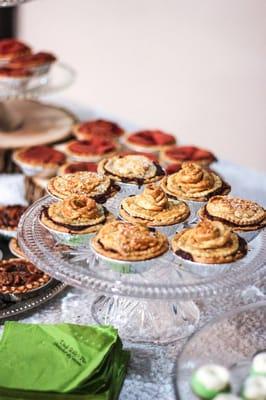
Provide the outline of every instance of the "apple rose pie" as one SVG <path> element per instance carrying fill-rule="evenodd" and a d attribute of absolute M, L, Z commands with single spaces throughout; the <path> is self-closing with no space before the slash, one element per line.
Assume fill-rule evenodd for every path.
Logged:
<path fill-rule="evenodd" d="M 152 229 L 152 230 L 142 225 L 118 221 L 114 221 L 104 225 L 93 239 L 91 243 L 92 247 L 98 254 L 111 259 L 127 261 L 141 261 L 151 259 L 161 255 L 168 250 L 168 241 L 165 235 Z"/>
<path fill-rule="evenodd" d="M 66 199 L 55 203 L 54 203 L 49 206 L 44 208 L 41 214 L 41 221 L 43 225 L 49 229 L 61 232 L 75 234 L 83 234 L 92 233 L 98 231 L 103 224 L 107 221 L 110 221 L 113 217 L 104 207 L 96 203 L 95 200 L 84 195 L 74 195 Z"/>
<path fill-rule="evenodd" d="M 266 212 L 263 207 L 262 207 L 254 201 L 246 200 L 237 197 L 221 196 L 213 196 L 206 205 L 199 210 L 198 214 L 201 219 L 208 218 L 206 219 L 220 221 L 231 228 L 234 231 L 240 232 L 253 231 L 266 227 Z"/>
<path fill-rule="evenodd" d="M 49 180 L 47 187 L 48 192 L 53 196 L 60 199 L 65 199 L 73 194 L 84 195 L 93 198 L 100 203 L 104 202 L 110 197 L 116 193 L 120 189 L 115 185 L 113 184 L 109 177 L 100 175 L 96 173 L 90 172 L 82 172 L 84 171 L 71 174 L 66 174 L 61 176 L 57 176 Z"/>
<path fill-rule="evenodd" d="M 221 222 L 204 220 L 200 222 L 194 227 L 187 228 L 176 234 L 172 240 L 172 247 L 174 252 L 180 257 L 184 259 L 200 263 L 211 264 L 220 264 L 233 262 L 245 256 L 247 252 L 247 246 L 245 240 L 241 238 Z"/>
<path fill-rule="evenodd" d="M 163 226 L 177 224 L 182 222 L 187 219 L 190 213 L 189 207 L 185 202 L 169 200 L 166 194 L 160 187 L 153 184 L 147 185 L 142 193 L 138 195 L 128 197 L 122 200 L 120 211 L 122 218 L 130 222 L 135 223 L 137 222 L 149 226 Z"/>
<path fill-rule="evenodd" d="M 184 162 L 179 171 L 171 175 L 164 177 L 160 185 L 167 194 L 175 198 L 192 201 L 199 201 L 203 202 L 208 200 L 212 196 L 219 194 L 224 195 L 229 193 L 230 187 L 214 172 L 195 163 L 189 162 Z"/>
<path fill-rule="evenodd" d="M 136 184 L 140 186 L 142 185 L 160 180 L 164 174 L 164 172 L 160 165 L 146 157 L 141 155 L 128 155 L 124 156 L 114 156 L 108 159 L 105 159 L 99 162 L 98 167 L 98 172 L 103 174 L 118 182 L 122 182 L 127 183 Z"/>

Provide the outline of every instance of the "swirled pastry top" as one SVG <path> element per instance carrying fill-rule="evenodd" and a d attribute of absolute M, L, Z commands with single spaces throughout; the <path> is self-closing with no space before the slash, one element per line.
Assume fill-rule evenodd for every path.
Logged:
<path fill-rule="evenodd" d="M 13 157 L 15 162 L 16 161 L 34 166 L 54 167 L 62 165 L 66 161 L 66 156 L 62 152 L 55 149 L 51 147 L 43 145 L 34 146 L 19 150 L 15 152 Z"/>
<path fill-rule="evenodd" d="M 153 182 L 161 179 L 164 174 L 164 172 L 160 166 L 160 165 L 154 162 L 148 158 L 144 156 L 140 155 L 127 155 L 125 156 L 114 156 L 108 159 L 105 159 L 99 162 L 98 167 L 98 172 L 109 176 L 116 181 L 123 182 L 142 184 Z"/>
<path fill-rule="evenodd" d="M 158 231 L 152 230 L 142 225 L 118 221 L 114 221 L 104 225 L 92 240 L 92 246 L 96 252 L 104 256 L 114 259 L 128 261 L 138 261 L 150 259 L 158 256 L 164 253 L 168 250 L 168 242 L 166 236 Z"/>
<path fill-rule="evenodd" d="M 12 259 L 4 260 L 0 261 L 0 292 L 6 294 L 12 293 L 17 294 L 29 292 L 42 286 L 46 283 L 51 279 L 48 275 L 36 268 L 33 264 L 28 261 L 23 259 L 14 258 Z"/>
<path fill-rule="evenodd" d="M 54 196 L 60 199 L 64 199 L 74 194 L 83 194 L 96 199 L 100 196 L 104 195 L 108 196 L 112 195 L 113 186 L 109 177 L 100 175 L 96 173 L 90 172 L 82 172 L 84 171 L 71 174 L 66 174 L 61 176 L 57 176 L 49 180 L 47 188 L 50 193 Z"/>
<path fill-rule="evenodd" d="M 122 200 L 120 211 L 120 215 L 126 220 L 133 223 L 138 222 L 150 226 L 161 226 L 177 224 L 184 221 L 189 216 L 190 212 L 189 208 L 185 202 L 181 201 L 176 202 L 168 199 L 166 193 L 159 187 L 154 184 L 150 184 L 145 187 L 143 192 L 138 195 L 129 197 Z"/>
<path fill-rule="evenodd" d="M 117 150 L 118 146 L 111 140 L 105 138 L 99 137 L 92 137 L 91 139 L 79 141 L 77 139 L 66 144 L 65 149 L 66 153 L 71 156 L 106 156 L 113 152 Z"/>
<path fill-rule="evenodd" d="M 226 194 L 230 191 L 230 187 L 215 173 L 195 163 L 186 162 L 181 165 L 181 169 L 177 172 L 164 178 L 161 183 L 163 190 L 170 195 L 181 199 L 195 201 L 207 201 L 209 197 L 218 194 Z"/>
<path fill-rule="evenodd" d="M 65 199 L 52 204 L 43 210 L 41 217 L 42 223 L 47 227 L 58 231 L 72 233 L 88 233 L 96 231 L 95 227 L 99 229 L 102 224 L 106 222 L 107 218 L 110 214 L 106 211 L 104 207 L 99 204 L 97 204 L 95 200 L 84 195 L 73 195 Z"/>
<path fill-rule="evenodd" d="M 147 148 L 147 150 L 157 150 L 176 143 L 176 140 L 174 136 L 159 130 L 144 130 L 129 135 L 126 139 L 126 144 L 130 147 L 139 146 L 145 148 Z"/>
<path fill-rule="evenodd" d="M 85 140 L 90 139 L 93 137 L 100 137 L 110 139 L 116 139 L 123 135 L 124 131 L 119 125 L 113 122 L 100 119 L 95 120 L 83 122 L 75 125 L 73 128 L 73 132 L 79 140 Z"/>
<path fill-rule="evenodd" d="M 216 157 L 210 151 L 193 146 L 172 146 L 161 151 L 160 157 L 163 162 L 180 164 L 185 161 L 190 161 L 199 163 L 203 165 L 208 165 L 212 162 L 216 160 Z"/>
<path fill-rule="evenodd" d="M 97 172 L 97 163 L 93 162 L 75 162 L 71 163 L 67 163 L 63 165 L 60 168 L 58 172 L 59 176 L 60 175 L 79 172 L 83 171 L 92 172 Z"/>
<path fill-rule="evenodd" d="M 246 242 L 227 227 L 219 221 L 215 221 L 203 220 L 194 227 L 185 229 L 175 235 L 172 241 L 172 248 L 175 253 L 185 259 L 200 263 L 213 264 L 230 263 L 241 258 L 246 254 L 247 250 Z"/>
<path fill-rule="evenodd" d="M 237 197 L 221 196 L 215 196 L 209 200 L 205 207 L 200 210 L 199 215 L 201 218 L 216 219 L 228 224 L 233 228 L 241 228 L 238 230 L 249 230 L 253 228 L 256 229 L 266 226 L 266 213 L 263 207 L 255 202 L 249 200 L 245 200 Z"/>
<path fill-rule="evenodd" d="M 19 68 L 31 68 L 39 66 L 46 64 L 50 64 L 56 61 L 56 57 L 53 54 L 45 52 L 39 52 L 35 54 L 28 54 L 17 57 L 16 57 L 9 62 L 9 67 L 14 69 Z"/>
<path fill-rule="evenodd" d="M 8 61 L 9 60 L 13 59 L 15 57 L 31 53 L 31 48 L 24 43 L 15 39 L 1 39 L 0 42 L 0 61 L 4 60 L 3 59 Z"/>
<path fill-rule="evenodd" d="M 27 207 L 20 205 L 11 205 L 7 206 L 1 206 L 0 209 L 0 229 L 9 230 L 16 230 L 17 227 L 20 219 L 23 213 L 26 211 Z"/>

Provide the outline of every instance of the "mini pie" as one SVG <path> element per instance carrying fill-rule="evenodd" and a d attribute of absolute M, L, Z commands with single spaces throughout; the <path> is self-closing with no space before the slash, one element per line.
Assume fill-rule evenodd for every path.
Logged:
<path fill-rule="evenodd" d="M 203 220 L 194 227 L 187 228 L 176 234 L 172 240 L 172 248 L 175 253 L 184 259 L 200 263 L 211 264 L 231 263 L 245 256 L 247 252 L 247 246 L 245 240 L 241 238 L 221 222 L 219 221 L 215 221 Z"/>
<path fill-rule="evenodd" d="M 128 197 L 122 200 L 120 211 L 120 215 L 129 222 L 134 223 L 140 223 L 149 226 L 163 226 L 177 224 L 188 218 L 190 211 L 186 203 L 182 201 L 179 202 L 168 200 L 167 196 L 162 189 L 154 184 L 148 184 L 140 195 Z"/>
<path fill-rule="evenodd" d="M 99 137 L 107 139 L 117 139 L 124 134 L 124 130 L 117 124 L 113 122 L 100 119 L 95 120 L 83 122 L 75 125 L 73 128 L 73 132 L 75 136 L 76 136 L 78 140 L 88 140 L 95 137 Z"/>
<path fill-rule="evenodd" d="M 29 166 L 36 167 L 41 167 L 50 169 L 51 168 L 55 168 L 61 165 L 65 162 L 66 158 L 65 154 L 51 147 L 43 145 L 30 147 L 15 151 L 13 155 L 13 159 L 15 162 L 24 164 Z"/>
<path fill-rule="evenodd" d="M 229 193 L 230 188 L 217 174 L 210 170 L 202 167 L 198 164 L 189 162 L 184 162 L 181 166 L 181 170 L 162 179 L 161 186 L 167 194 L 175 198 L 193 201 L 207 201 L 211 197 L 219 194 L 224 195 Z"/>
<path fill-rule="evenodd" d="M 61 166 L 58 171 L 58 174 L 61 175 L 72 173 L 80 172 L 82 171 L 93 172 L 97 172 L 97 163 L 91 162 L 73 162 L 71 163 L 67 163 Z"/>
<path fill-rule="evenodd" d="M 98 163 L 98 172 L 103 174 L 118 182 L 131 183 L 141 185 L 152 182 L 160 180 L 164 176 L 164 172 L 160 165 L 146 157 L 141 155 L 128 155 L 124 156 L 114 156 L 108 159 L 104 159 Z"/>
<path fill-rule="evenodd" d="M 125 139 L 125 145 L 131 149 L 138 151 L 148 151 L 152 152 L 154 151 L 158 151 L 166 147 L 166 146 L 170 146 L 176 143 L 176 138 L 172 135 L 171 135 L 159 130 L 144 130 L 128 135 Z"/>
<path fill-rule="evenodd" d="M 6 63 L 13 59 L 13 58 L 31 53 L 31 48 L 22 42 L 15 39 L 1 39 L 0 42 L 0 63 Z"/>
<path fill-rule="evenodd" d="M 84 195 L 73 195 L 64 200 L 52 204 L 48 207 L 44 208 L 41 214 L 41 222 L 48 228 L 61 232 L 75 234 L 82 234 L 93 233 L 99 230 L 105 222 L 113 219 L 112 215 L 102 206 L 96 203 L 95 200 Z"/>
<path fill-rule="evenodd" d="M 0 209 L 0 229 L 14 231 L 16 230 L 20 219 L 22 215 L 25 211 L 27 207 L 20 205 L 10 205 L 8 206 L 1 206 Z"/>
<path fill-rule="evenodd" d="M 160 161 L 169 164 L 179 164 L 179 165 L 185 161 L 190 161 L 198 163 L 202 165 L 208 165 L 217 160 L 216 158 L 210 151 L 193 146 L 172 146 L 161 151 L 160 156 Z"/>
<path fill-rule="evenodd" d="M 32 54 L 28 54 L 13 58 L 9 63 L 8 65 L 9 67 L 14 69 L 21 68 L 26 68 L 30 70 L 33 68 L 41 66 L 48 64 L 50 64 L 56 61 L 56 57 L 53 54 L 45 52 L 38 52 L 40 53 Z"/>
<path fill-rule="evenodd" d="M 257 203 L 249 200 L 245 200 L 237 197 L 221 196 L 215 196 L 210 199 L 206 205 L 199 210 L 198 214 L 201 219 L 207 218 L 209 220 L 220 221 L 235 231 L 251 231 L 260 229 L 266 226 L 266 211 Z"/>
<path fill-rule="evenodd" d="M 11 258 L 13 259 L 4 260 L 0 261 L 0 292 L 4 294 L 21 294 L 29 292 L 33 290 L 41 287 L 47 283 L 52 278 L 40 270 L 36 268 L 33 264 L 26 260 L 17 258 Z"/>
<path fill-rule="evenodd" d="M 112 259 L 128 261 L 138 261 L 147 260 L 159 256 L 168 250 L 168 242 L 165 235 L 153 229 L 152 230 L 140 224 L 132 224 L 127 222 L 113 221 L 103 226 L 98 233 L 92 240 L 92 247 L 99 254 Z"/>
<path fill-rule="evenodd" d="M 115 185 L 113 184 L 109 177 L 105 176 L 92 172 L 85 172 L 83 171 L 72 174 L 66 174 L 61 176 L 57 176 L 50 179 L 48 183 L 47 188 L 50 194 L 57 198 L 61 199 L 65 199 L 73 194 L 83 195 L 93 198 L 100 203 L 104 202 L 110 197 L 114 195 L 120 189 Z"/>
<path fill-rule="evenodd" d="M 78 141 L 78 140 L 71 141 L 65 144 L 64 148 L 64 152 L 70 157 L 76 160 L 81 161 L 91 161 L 96 162 L 105 157 L 112 155 L 116 152 L 119 147 L 115 142 L 109 139 L 104 138 L 95 136 L 87 140 Z"/>
<path fill-rule="evenodd" d="M 24 68 L 15 69 L 15 70 L 10 68 L 6 66 L 0 68 L 0 78 L 10 78 L 14 79 L 29 78 L 32 76 L 32 73 L 28 70 Z"/>

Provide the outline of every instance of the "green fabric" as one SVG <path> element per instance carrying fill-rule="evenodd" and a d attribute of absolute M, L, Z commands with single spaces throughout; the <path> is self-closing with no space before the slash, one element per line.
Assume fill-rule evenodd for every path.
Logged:
<path fill-rule="evenodd" d="M 122 345 L 116 330 L 112 327 L 90 326 L 84 326 L 68 324 L 49 325 L 41 324 L 23 324 L 15 322 L 6 322 L 0 346 L 0 400 L 11 399 L 67 399 L 102 400 L 117 399 L 126 373 L 126 368 L 130 354 L 122 350 Z"/>

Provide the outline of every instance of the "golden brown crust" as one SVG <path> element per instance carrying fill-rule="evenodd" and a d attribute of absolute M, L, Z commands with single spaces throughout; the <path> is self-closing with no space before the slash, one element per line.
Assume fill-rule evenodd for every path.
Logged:
<path fill-rule="evenodd" d="M 142 155 L 134 155 L 130 155 L 122 156 L 114 156 L 108 159 L 104 159 L 98 163 L 98 172 L 105 175 L 118 182 L 124 182 L 131 183 L 144 184 L 154 182 L 160 180 L 164 174 L 164 173 L 160 166 L 148 158 Z"/>
<path fill-rule="evenodd" d="M 168 250 L 168 242 L 166 236 L 159 232 L 158 231 L 150 230 L 142 225 L 118 221 L 114 221 L 103 226 L 96 236 L 92 240 L 92 248 L 98 253 L 108 258 L 126 261 L 141 261 L 150 259 L 161 255 Z"/>
<path fill-rule="evenodd" d="M 185 162 L 182 165 L 179 171 L 162 179 L 161 184 L 162 189 L 169 195 L 182 200 L 199 201 L 207 201 L 212 196 L 219 194 L 224 195 L 229 193 L 230 187 L 214 172 L 195 163 Z"/>
<path fill-rule="evenodd" d="M 207 264 L 220 264 L 233 262 L 245 256 L 247 252 L 247 246 L 245 241 L 239 237 L 227 227 L 219 221 L 213 221 L 203 220 L 194 227 L 190 228 L 187 228 L 176 234 L 172 240 L 172 248 L 175 253 L 185 259 L 188 259 L 195 262 Z"/>
<path fill-rule="evenodd" d="M 188 218 L 190 211 L 186 203 L 181 201 L 180 202 L 168 200 L 167 196 L 162 189 L 154 184 L 150 184 L 145 187 L 143 192 L 139 195 L 129 197 L 122 200 L 120 211 L 120 214 L 126 221 L 134 223 L 140 223 L 149 226 L 163 226 L 177 224 L 182 222 Z"/>
<path fill-rule="evenodd" d="M 9 248 L 12 254 L 13 254 L 17 257 L 24 259 L 26 259 L 25 255 L 21 249 L 16 238 L 11 238 L 10 242 L 9 243 Z"/>

